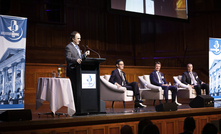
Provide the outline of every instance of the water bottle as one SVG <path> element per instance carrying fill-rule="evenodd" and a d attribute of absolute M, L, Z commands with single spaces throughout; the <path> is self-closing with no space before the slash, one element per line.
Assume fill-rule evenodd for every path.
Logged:
<path fill-rule="evenodd" d="M 171 86 L 171 83 L 169 81 L 169 86 Z"/>
<path fill-rule="evenodd" d="M 147 82 L 144 83 L 144 88 L 147 89 Z"/>

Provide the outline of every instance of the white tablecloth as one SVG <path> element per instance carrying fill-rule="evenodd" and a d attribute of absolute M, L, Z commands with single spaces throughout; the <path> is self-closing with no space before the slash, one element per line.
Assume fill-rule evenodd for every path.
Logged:
<path fill-rule="evenodd" d="M 55 112 L 63 106 L 67 106 L 68 108 L 68 113 L 71 117 L 76 111 L 75 106 L 70 79 L 66 78 L 50 78 L 40 77 L 38 80 L 37 86 L 36 99 L 36 110 L 41 106 L 44 101 L 48 101 L 50 105 L 50 109 L 55 115 Z"/>

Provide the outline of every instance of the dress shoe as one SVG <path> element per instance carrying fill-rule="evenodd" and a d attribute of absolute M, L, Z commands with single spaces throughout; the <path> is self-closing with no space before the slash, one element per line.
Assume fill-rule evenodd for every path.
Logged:
<path fill-rule="evenodd" d="M 134 107 L 137 108 L 142 108 L 147 106 L 145 105 L 144 105 L 141 103 L 135 103 Z"/>

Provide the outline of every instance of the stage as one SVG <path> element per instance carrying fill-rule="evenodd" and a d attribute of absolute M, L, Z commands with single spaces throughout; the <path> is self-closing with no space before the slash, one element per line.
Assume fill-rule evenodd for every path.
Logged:
<path fill-rule="evenodd" d="M 39 119 L 38 113 L 49 112 L 49 105 L 46 101 L 38 110 L 35 110 L 35 105 L 25 105 L 25 109 L 31 109 L 32 113 L 32 121 L 0 122 L 0 129 L 2 133 L 35 133 L 62 132 L 62 133 L 67 131 L 70 133 L 74 132 L 79 133 L 95 133 L 119 133 L 120 128 L 125 124 L 129 124 L 133 129 L 134 133 L 138 132 L 137 131 L 137 125 L 140 119 L 144 118 L 148 118 L 152 120 L 158 127 L 161 133 L 162 134 L 169 132 L 172 133 L 182 132 L 183 121 L 186 116 L 193 116 L 198 126 L 196 129 L 196 133 L 200 132 L 202 127 L 208 122 L 212 120 L 217 120 L 221 118 L 221 101 L 215 101 L 215 107 L 194 108 L 190 108 L 186 100 L 182 105 L 177 107 L 177 111 L 159 112 L 155 112 L 155 106 L 151 105 L 152 101 L 147 101 L 143 103 L 149 105 L 145 108 L 133 108 L 133 102 L 126 102 L 126 108 L 123 108 L 122 102 L 116 102 L 113 109 L 111 106 L 111 102 L 106 102 L 106 114 L 96 114 L 77 116 L 69 116 L 61 115 L 60 117 L 56 116 L 52 117 L 52 116 L 41 115 Z M 63 107 L 57 112 L 67 112 L 67 107 Z"/>

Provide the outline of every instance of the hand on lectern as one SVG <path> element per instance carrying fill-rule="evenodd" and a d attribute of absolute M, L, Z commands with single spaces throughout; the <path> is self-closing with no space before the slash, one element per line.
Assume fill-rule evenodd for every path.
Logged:
<path fill-rule="evenodd" d="M 85 52 L 85 54 L 86 56 L 90 55 L 90 51 L 89 50 Z"/>

